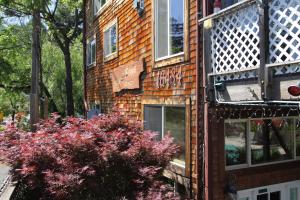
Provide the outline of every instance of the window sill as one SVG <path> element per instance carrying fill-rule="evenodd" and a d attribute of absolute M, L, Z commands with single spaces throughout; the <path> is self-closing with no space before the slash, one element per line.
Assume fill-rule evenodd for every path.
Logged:
<path fill-rule="evenodd" d="M 225 170 L 228 171 L 243 169 L 247 169 L 252 168 L 264 166 L 269 166 L 281 164 L 295 162 L 300 161 L 298 158 L 296 159 L 292 159 L 281 161 L 266 163 L 252 165 L 244 164 L 235 166 L 225 167 Z"/>
<path fill-rule="evenodd" d="M 188 178 L 185 174 L 185 168 L 176 164 L 176 163 L 171 162 L 171 164 L 164 170 L 163 175 L 165 177 L 172 180 L 176 181 L 176 182 L 181 184 L 188 188 L 189 188 L 190 178 Z"/>
<path fill-rule="evenodd" d="M 110 54 L 104 57 L 104 62 L 107 62 L 112 60 L 118 57 L 118 53 L 116 52 L 111 54 Z"/>
<path fill-rule="evenodd" d="M 87 65 L 86 70 L 93 69 L 95 66 L 96 68 L 96 63 L 92 63 L 92 64 Z"/>
<path fill-rule="evenodd" d="M 182 53 L 172 56 L 160 59 L 156 61 L 155 62 L 154 68 L 159 68 L 167 66 L 176 64 L 181 63 L 185 61 L 185 57 L 184 53 Z"/>
<path fill-rule="evenodd" d="M 94 14 L 94 20 L 96 20 L 107 8 L 107 6 L 108 8 L 110 4 L 111 6 L 112 1 L 110 0 L 109 1 L 105 3 L 105 5 L 100 8 L 96 14 Z"/>

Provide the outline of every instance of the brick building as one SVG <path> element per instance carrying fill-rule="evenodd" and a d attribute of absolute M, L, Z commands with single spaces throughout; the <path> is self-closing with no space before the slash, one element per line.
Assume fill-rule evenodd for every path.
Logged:
<path fill-rule="evenodd" d="M 203 34 L 203 58 L 200 66 L 204 76 L 208 102 L 205 110 L 204 121 L 208 131 L 204 131 L 206 151 L 207 176 L 206 187 L 208 188 L 207 199 L 270 200 L 300 200 L 300 167 L 299 98 L 291 95 L 293 86 L 299 84 L 300 52 L 300 0 L 266 0 L 258 1 L 252 0 L 236 1 L 230 0 L 203 1 L 203 16 L 198 20 Z"/>
<path fill-rule="evenodd" d="M 188 189 L 190 198 L 219 200 L 224 199 L 255 200 L 300 200 L 300 139 L 299 98 L 291 96 L 288 92 L 289 86 L 298 84 L 299 79 L 300 41 L 300 0 L 265 0 L 261 1 L 249 0 L 199 0 L 85 0 L 85 23 L 84 30 L 85 64 L 85 96 L 90 114 L 111 112 L 114 108 L 133 119 L 144 121 L 144 128 L 159 132 L 160 139 L 170 132 L 182 149 L 181 155 L 171 163 L 170 168 L 165 175 Z"/>

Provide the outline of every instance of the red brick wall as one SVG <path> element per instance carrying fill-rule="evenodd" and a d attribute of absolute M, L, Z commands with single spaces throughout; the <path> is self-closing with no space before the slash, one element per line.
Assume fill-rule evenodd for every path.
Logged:
<path fill-rule="evenodd" d="M 139 17 L 137 11 L 132 8 L 132 0 L 112 0 L 112 2 L 99 17 L 93 18 L 91 1 L 88 1 L 86 6 L 87 20 L 87 38 L 92 35 L 96 34 L 97 62 L 95 67 L 87 69 L 87 75 L 86 79 L 87 89 L 87 102 L 95 101 L 100 102 L 102 111 L 109 112 L 116 106 L 118 110 L 134 119 L 143 120 L 143 107 L 142 102 L 146 102 L 154 100 L 168 104 L 168 101 L 180 102 L 179 101 L 185 102 L 186 97 L 191 99 L 191 142 L 193 183 L 196 183 L 196 168 L 195 164 L 196 140 L 196 101 L 196 34 L 196 1 L 189 0 L 189 60 L 185 62 L 163 67 L 158 69 L 154 69 L 153 64 L 152 19 L 153 15 L 152 6 L 153 0 L 145 0 L 145 12 L 143 17 Z M 112 92 L 112 84 L 110 76 L 111 70 L 132 60 L 136 60 L 145 59 L 146 69 L 146 73 L 142 82 L 142 87 L 140 90 L 128 91 L 123 91 L 117 94 Z M 118 57 L 110 61 L 103 63 L 103 27 L 108 23 L 118 17 L 119 50 Z M 182 66 L 183 78 L 183 83 L 181 88 L 157 88 L 154 75 L 160 70 L 174 67 L 178 68 L 178 66 Z"/>
<path fill-rule="evenodd" d="M 224 134 L 224 120 L 217 120 L 211 114 L 209 124 L 210 146 L 210 152 L 209 156 L 210 160 L 209 166 L 210 172 L 209 171 L 210 183 L 209 188 L 211 200 L 220 200 L 225 199 L 224 189 L 226 184 L 228 177 L 236 179 L 237 190 L 242 190 L 260 187 L 275 184 L 298 180 L 300 179 L 300 161 L 293 161 L 285 163 L 277 164 L 272 164 L 256 167 L 234 170 L 225 170 Z M 211 113 L 215 112 L 211 110 Z"/>

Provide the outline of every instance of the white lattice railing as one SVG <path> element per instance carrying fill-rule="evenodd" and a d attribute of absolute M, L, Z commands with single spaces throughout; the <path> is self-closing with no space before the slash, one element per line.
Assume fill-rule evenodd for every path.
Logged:
<path fill-rule="evenodd" d="M 218 81 L 230 80 L 235 80 L 253 78 L 257 77 L 257 70 L 260 65 L 260 49 L 258 3 L 247 6 L 216 18 L 214 20 L 213 26 L 210 31 L 211 49 L 211 70 Z M 269 61 L 268 65 L 277 65 L 273 67 L 274 75 L 279 75 L 300 72 L 300 64 L 294 61 L 300 61 L 300 0 L 269 0 Z M 286 64 L 291 61 L 293 64 Z"/>
<path fill-rule="evenodd" d="M 214 21 L 214 25 L 211 31 L 211 42 L 212 53 L 211 51 L 212 70 L 214 74 L 221 74 L 217 76 L 218 80 L 233 80 L 238 79 L 251 78 L 256 76 L 253 71 L 249 71 L 242 73 L 237 73 L 242 70 L 245 71 L 245 70 L 259 66 L 259 29 L 258 22 L 259 18 L 257 8 L 255 5 L 250 6 L 230 14 L 219 18 Z M 223 74 L 227 72 L 227 76 Z"/>
<path fill-rule="evenodd" d="M 300 0 L 272 0 L 269 4 L 269 56 L 270 64 L 277 63 L 283 63 L 300 60 Z M 300 72 L 300 64 L 286 65 L 284 64 L 281 66 L 274 67 L 274 74 L 279 75 Z"/>

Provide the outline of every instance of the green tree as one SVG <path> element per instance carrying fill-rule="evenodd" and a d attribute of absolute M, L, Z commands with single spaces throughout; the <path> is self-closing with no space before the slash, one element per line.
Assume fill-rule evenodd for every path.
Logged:
<path fill-rule="evenodd" d="M 73 85 L 72 72 L 72 62 L 71 57 L 70 48 L 73 42 L 78 38 L 82 31 L 83 15 L 82 4 L 82 0 L 34 0 L 36 1 L 28 0 L 0 0 L 0 6 L 5 9 L 5 12 L 10 15 L 17 16 L 31 15 L 36 10 L 41 13 L 42 17 L 47 24 L 52 35 L 59 48 L 63 52 L 66 75 L 65 82 L 66 89 L 67 115 L 74 115 Z"/>

